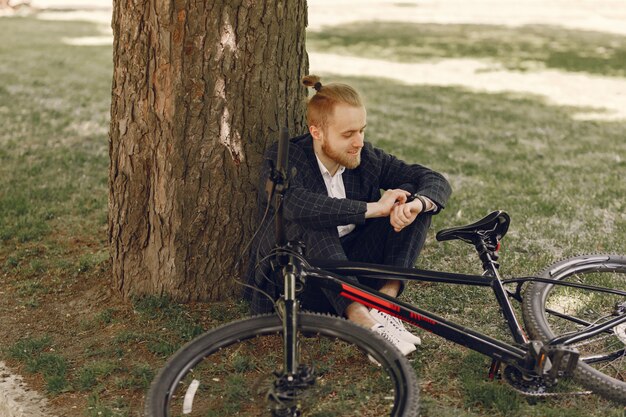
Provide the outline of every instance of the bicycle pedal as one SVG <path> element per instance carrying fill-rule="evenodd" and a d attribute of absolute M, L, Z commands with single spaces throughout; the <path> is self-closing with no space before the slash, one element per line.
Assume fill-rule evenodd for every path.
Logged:
<path fill-rule="evenodd" d="M 551 362 L 551 369 L 544 369 L 543 374 L 553 381 L 557 380 L 559 378 L 572 376 L 577 365 L 580 355 L 577 349 L 561 345 L 553 346 L 549 345 L 542 346 L 540 355 L 545 355 Z"/>

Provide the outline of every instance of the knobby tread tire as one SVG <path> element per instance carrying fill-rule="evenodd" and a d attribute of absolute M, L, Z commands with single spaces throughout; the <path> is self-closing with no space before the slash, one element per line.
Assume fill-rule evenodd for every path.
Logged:
<path fill-rule="evenodd" d="M 282 322 L 276 314 L 266 314 L 252 317 L 229 323 L 205 333 L 186 344 L 169 359 L 153 381 L 145 400 L 145 415 L 149 417 L 167 417 L 166 398 L 171 388 L 177 383 L 181 376 L 205 357 L 223 347 L 230 346 L 258 335 L 278 332 L 282 333 Z M 413 417 L 419 415 L 419 389 L 415 372 L 405 357 L 394 347 L 377 334 L 337 316 L 301 311 L 298 315 L 298 329 L 303 333 L 317 333 L 350 343 L 371 354 L 383 365 L 391 377 L 395 378 L 406 388 L 398 400 L 397 411 L 391 415 L 395 417 Z M 277 364 L 277 369 L 283 365 Z"/>
<path fill-rule="evenodd" d="M 550 340 L 556 336 L 551 329 L 545 317 L 544 312 L 546 298 L 553 284 L 538 282 L 532 282 L 525 291 L 522 304 L 523 318 L 525 324 L 531 338 L 546 341 Z M 574 379 L 582 385 L 594 392 L 617 403 L 626 405 L 626 383 L 606 375 L 587 364 L 579 362 L 574 373 Z M 583 255 L 566 259 L 551 265 L 539 274 L 539 278 L 552 279 L 550 271 L 567 264 L 567 268 L 559 272 L 560 276 L 564 278 L 572 274 L 573 268 L 592 257 L 606 257 L 610 260 L 604 262 L 598 261 L 587 265 L 597 265 L 602 271 L 602 264 L 610 263 L 622 265 L 626 268 L 626 255 L 594 254 L 592 255 Z"/>

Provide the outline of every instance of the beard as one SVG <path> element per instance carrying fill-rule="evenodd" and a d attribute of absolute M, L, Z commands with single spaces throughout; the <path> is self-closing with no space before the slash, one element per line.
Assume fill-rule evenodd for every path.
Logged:
<path fill-rule="evenodd" d="M 337 163 L 349 169 L 353 169 L 357 168 L 360 164 L 361 160 L 360 155 L 360 150 L 355 154 L 349 154 L 346 152 L 342 152 L 335 149 L 330 146 L 327 140 L 324 139 L 322 143 L 321 149 L 325 154 L 327 156 Z"/>

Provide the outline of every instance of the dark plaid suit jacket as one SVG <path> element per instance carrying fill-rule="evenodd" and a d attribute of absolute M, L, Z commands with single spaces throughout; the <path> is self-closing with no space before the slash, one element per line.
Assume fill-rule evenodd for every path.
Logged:
<path fill-rule="evenodd" d="M 428 197 L 442 210 L 451 192 L 449 184 L 442 175 L 418 164 L 408 164 L 366 142 L 361 153 L 361 164 L 355 169 L 346 169 L 342 175 L 346 193 L 346 200 L 329 197 L 313 148 L 313 140 L 309 133 L 302 136 L 291 139 L 288 162 L 291 176 L 287 193 L 283 202 L 287 236 L 289 240 L 296 239 L 306 242 L 306 234 L 319 232 L 338 237 L 336 226 L 350 224 L 364 224 L 367 202 L 376 202 L 381 198 L 380 190 L 399 188 Z M 270 273 L 269 261 L 265 257 L 275 245 L 273 221 L 273 210 L 271 207 L 269 213 L 262 225 L 251 247 L 248 266 L 248 283 L 265 291 L 275 298 L 280 294 L 280 289 L 275 285 Z M 266 153 L 260 178 L 258 202 L 259 216 L 263 215 L 267 206 L 267 196 L 265 192 L 265 186 L 270 170 L 270 160 L 275 163 L 277 156 L 277 144 L 273 144 Z M 258 292 L 246 288 L 244 295 L 251 303 L 252 313 L 259 313 L 271 311 L 274 303 Z"/>

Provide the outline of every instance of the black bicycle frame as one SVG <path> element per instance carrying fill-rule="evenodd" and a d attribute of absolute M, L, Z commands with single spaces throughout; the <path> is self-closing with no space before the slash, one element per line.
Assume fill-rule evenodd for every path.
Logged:
<path fill-rule="evenodd" d="M 497 298 L 515 341 L 521 345 L 527 343 L 528 339 L 516 318 L 504 289 L 498 279 L 493 277 L 456 274 L 385 266 L 345 261 L 324 261 L 312 260 L 311 265 L 317 268 L 303 270 L 308 285 L 320 286 L 356 302 L 381 311 L 461 345 L 507 363 L 523 365 L 527 357 L 525 349 L 496 339 L 450 321 L 435 314 L 419 308 L 358 283 L 347 279 L 341 276 L 364 276 L 383 279 L 396 279 L 438 282 L 452 284 L 492 287 L 496 294 L 501 293 Z"/>
<path fill-rule="evenodd" d="M 527 345 L 529 340 L 516 317 L 503 283 L 494 267 L 494 276 L 472 275 L 404 268 L 346 261 L 308 260 L 312 268 L 305 268 L 303 272 L 308 285 L 320 286 L 366 306 L 379 310 L 461 345 L 508 364 L 513 364 L 528 370 L 533 368 L 534 364 L 529 362 L 528 349 Z M 492 287 L 505 320 L 517 345 L 504 342 L 445 319 L 433 313 L 409 304 L 346 278 L 343 276 L 357 276 L 384 279 L 396 279 L 464 285 Z M 586 339 L 626 321 L 626 313 L 603 323 L 592 325 L 580 332 L 570 334 L 553 340 L 548 344 L 554 346 L 567 343 L 571 343 Z M 547 281 L 559 286 L 559 282 L 529 277 L 526 281 Z M 608 292 L 626 296 L 626 291 L 610 290 Z M 575 284 L 569 286 L 579 286 L 590 289 L 605 290 L 599 288 Z"/>

